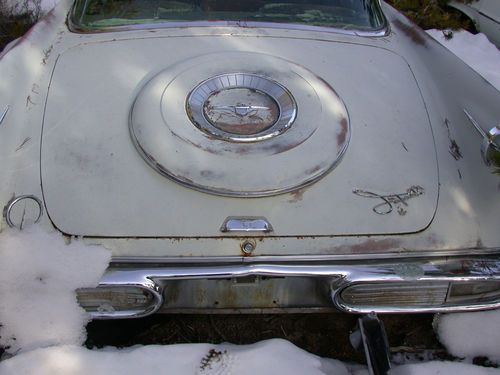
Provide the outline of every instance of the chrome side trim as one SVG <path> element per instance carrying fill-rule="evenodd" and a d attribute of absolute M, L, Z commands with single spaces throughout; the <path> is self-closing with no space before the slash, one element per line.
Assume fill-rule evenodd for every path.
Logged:
<path fill-rule="evenodd" d="M 382 28 L 374 30 L 348 30 L 339 28 L 315 26 L 295 24 L 263 22 L 227 21 L 203 21 L 181 22 L 165 22 L 149 24 L 136 24 L 120 26 L 112 26 L 92 28 L 86 28 L 75 24 L 69 16 L 68 21 L 68 26 L 70 31 L 76 33 L 99 33 L 129 31 L 136 31 L 158 29 L 205 27 L 227 27 L 248 28 L 253 29 L 260 28 L 283 29 L 304 31 L 323 32 L 346 35 L 365 37 L 383 37 L 389 35 L 389 29 L 387 20 Z"/>
<path fill-rule="evenodd" d="M 123 267 L 111 266 L 104 275 L 99 285 L 106 286 L 133 286 L 146 288 L 155 292 L 157 305 L 150 311 L 127 316 L 125 311 L 119 316 L 93 314 L 93 318 L 116 318 L 145 316 L 157 311 L 163 303 L 163 291 L 168 285 L 168 281 L 204 279 L 229 279 L 253 276 L 319 278 L 329 285 L 332 306 L 345 312 L 362 313 L 374 311 L 384 313 L 448 312 L 471 311 L 500 308 L 500 299 L 491 303 L 453 306 L 413 307 L 406 308 L 398 307 L 367 307 L 359 308 L 346 305 L 341 299 L 340 295 L 345 288 L 360 283 L 380 283 L 403 282 L 413 283 L 439 281 L 451 282 L 482 281 L 489 280 L 500 281 L 500 262 L 498 254 L 494 257 L 477 257 L 441 258 L 428 261 L 424 260 L 400 262 L 375 262 L 339 264 L 246 264 L 197 266 L 193 265 L 169 265 L 162 267 Z"/>

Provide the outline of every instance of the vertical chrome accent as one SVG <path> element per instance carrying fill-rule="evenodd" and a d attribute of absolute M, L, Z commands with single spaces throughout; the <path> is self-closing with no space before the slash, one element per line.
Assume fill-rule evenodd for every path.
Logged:
<path fill-rule="evenodd" d="M 1 125 L 7 114 L 10 108 L 10 107 L 11 106 L 7 105 L 4 110 L 0 115 L 0 125 Z"/>
<path fill-rule="evenodd" d="M 487 136 L 485 132 L 480 126 L 477 122 L 472 116 L 466 109 L 463 109 L 463 111 L 466 115 L 469 120 L 473 125 L 475 128 L 483 138 L 487 138 Z"/>

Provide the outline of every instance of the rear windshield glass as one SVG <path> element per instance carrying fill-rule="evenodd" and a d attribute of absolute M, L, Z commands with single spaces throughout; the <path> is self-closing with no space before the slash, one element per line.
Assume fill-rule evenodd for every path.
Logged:
<path fill-rule="evenodd" d="M 73 9 L 71 17 L 71 23 L 78 28 L 91 30 L 139 24 L 156 24 L 161 23 L 170 24 L 190 22 L 198 24 L 208 21 L 225 21 L 242 22 L 277 23 L 294 24 L 360 30 L 378 30 L 384 27 L 384 20 L 378 5 L 378 0 L 289 0 L 284 2 L 277 0 L 182 0 L 178 1 L 162 0 L 77 0 Z"/>

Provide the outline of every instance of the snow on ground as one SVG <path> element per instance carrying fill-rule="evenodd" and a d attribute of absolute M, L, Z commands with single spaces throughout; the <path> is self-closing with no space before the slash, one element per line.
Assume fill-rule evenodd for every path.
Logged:
<path fill-rule="evenodd" d="M 498 375 L 500 371 L 499 369 L 487 368 L 466 364 L 450 362 L 443 362 L 433 361 L 431 362 L 407 365 L 400 366 L 390 371 L 389 375 Z"/>
<path fill-rule="evenodd" d="M 436 320 L 436 332 L 439 339 L 450 353 L 458 357 L 472 358 L 476 356 L 484 356 L 493 361 L 500 363 L 500 310 L 458 314 L 448 314 L 439 316 Z"/>
<path fill-rule="evenodd" d="M 484 34 L 480 33 L 475 35 L 465 31 L 453 32 L 453 37 L 450 39 L 446 39 L 442 31 L 433 29 L 426 32 L 451 51 L 480 74 L 500 91 L 500 50 L 493 45 Z"/>
<path fill-rule="evenodd" d="M 58 374 L 71 375 L 106 374 L 134 375 L 139 374 L 208 375 L 279 375 L 348 375 L 349 371 L 342 362 L 318 357 L 302 350 L 285 340 L 273 339 L 250 345 L 239 346 L 230 344 L 213 345 L 207 344 L 186 344 L 163 346 L 154 345 L 137 347 L 121 350 L 110 348 L 99 350 L 89 350 L 74 346 L 62 346 L 35 350 L 0 363 L 0 374 L 5 375 L 33 374 L 40 375 L 54 375 Z"/>
<path fill-rule="evenodd" d="M 77 304 L 75 290 L 80 287 L 92 287 L 96 285 L 105 270 L 110 259 L 110 252 L 99 246 L 88 246 L 79 241 L 72 241 L 68 246 L 60 233 L 46 233 L 36 224 L 21 231 L 8 229 L 0 233 L 0 346 L 7 347 L 9 354 L 51 345 L 72 344 L 81 344 L 86 338 L 84 327 L 88 320 L 88 314 Z"/>

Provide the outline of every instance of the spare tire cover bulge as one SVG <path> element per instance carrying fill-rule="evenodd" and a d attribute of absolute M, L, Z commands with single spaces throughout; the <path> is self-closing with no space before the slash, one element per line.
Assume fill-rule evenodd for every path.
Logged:
<path fill-rule="evenodd" d="M 345 106 L 332 87 L 309 71 L 286 60 L 266 54 L 228 53 L 201 56 L 167 68 L 159 73 L 142 87 L 132 107 L 129 125 L 133 142 L 148 164 L 161 174 L 188 187 L 214 194 L 229 196 L 266 196 L 284 193 L 314 182 L 330 171 L 340 160 L 349 142 L 349 120 Z"/>

